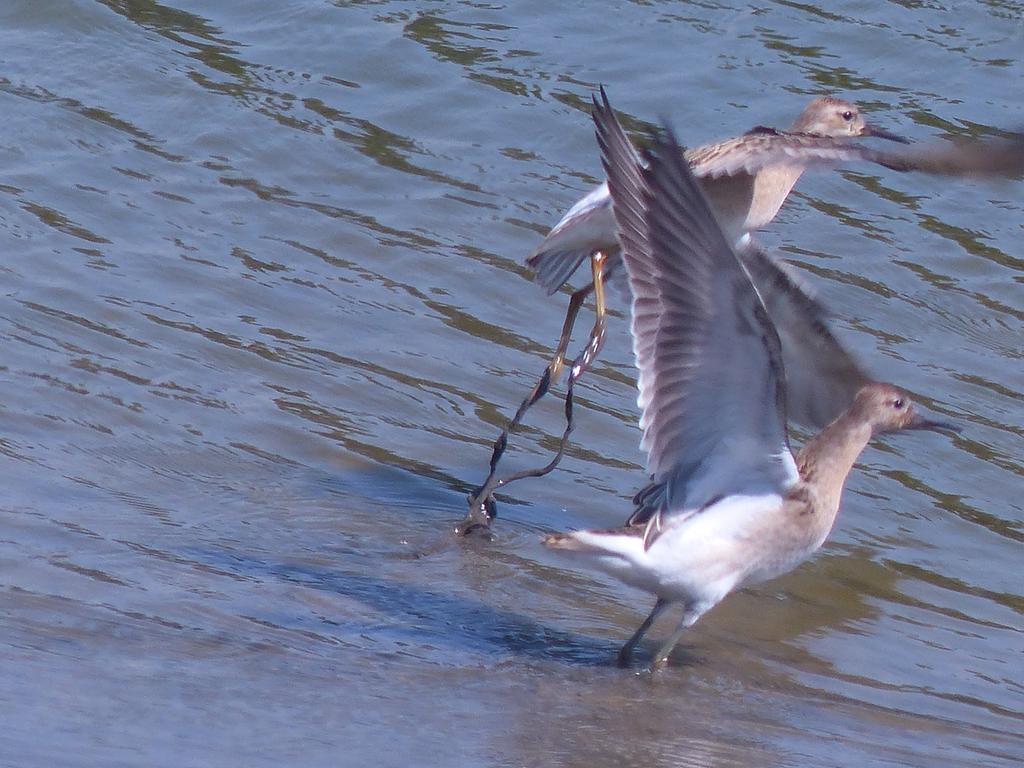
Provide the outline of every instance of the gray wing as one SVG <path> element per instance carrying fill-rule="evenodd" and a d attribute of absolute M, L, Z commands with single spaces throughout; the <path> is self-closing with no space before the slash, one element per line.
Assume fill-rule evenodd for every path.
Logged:
<path fill-rule="evenodd" d="M 779 335 L 783 365 L 786 375 L 786 412 L 790 420 L 818 431 L 847 410 L 860 388 L 872 379 L 833 335 L 827 325 L 828 311 L 803 289 L 791 272 L 752 241 L 737 253 L 756 288 Z M 665 483 L 655 481 L 638 492 L 633 501 L 635 508 L 627 525 L 646 524 L 656 514 L 668 510 Z"/>
<path fill-rule="evenodd" d="M 737 252 L 760 296 L 780 339 L 783 363 L 786 376 L 787 416 L 793 421 L 818 431 L 840 415 L 851 405 L 858 390 L 872 379 L 833 335 L 826 324 L 827 312 L 823 306 L 804 291 L 795 277 L 756 244 L 752 242 Z"/>
<path fill-rule="evenodd" d="M 798 478 L 787 440 L 780 341 L 747 274 L 727 242 L 671 132 L 658 139 L 642 170 L 602 91 L 602 102 L 594 104 L 594 117 L 633 296 L 634 347 L 639 371 L 642 441 L 655 482 L 665 482 L 667 506 L 673 511 L 699 509 L 718 496 L 736 493 L 781 493 Z"/>
<path fill-rule="evenodd" d="M 606 172 L 610 180 L 613 174 L 616 180 L 616 200 L 612 205 L 618 238 L 623 252 L 629 251 L 630 258 L 624 258 L 632 300 L 631 331 L 636 365 L 639 371 L 650 369 L 654 354 L 654 343 L 663 311 L 660 293 L 656 278 L 656 266 L 647 241 L 647 226 L 645 221 L 644 182 L 642 175 L 640 158 L 614 115 L 603 87 L 600 87 L 601 104 L 593 98 L 593 112 L 597 138 Z M 638 381 L 639 392 L 638 401 L 641 411 L 645 413 L 651 397 L 650 382 L 642 377 Z M 644 415 L 640 427 L 644 427 Z"/>
<path fill-rule="evenodd" d="M 870 162 L 901 172 L 915 171 L 948 176 L 985 176 L 1016 177 L 1024 173 L 1024 134 L 1012 134 L 1009 139 L 988 141 L 982 140 L 936 143 L 894 151 L 877 149 L 861 143 L 854 137 L 828 137 L 812 134 L 790 133 L 767 128 L 759 128 L 741 136 L 697 148 L 685 154 L 687 160 L 697 178 L 713 178 L 755 173 L 769 166 L 790 165 L 805 167 L 832 166 L 854 162 Z"/>

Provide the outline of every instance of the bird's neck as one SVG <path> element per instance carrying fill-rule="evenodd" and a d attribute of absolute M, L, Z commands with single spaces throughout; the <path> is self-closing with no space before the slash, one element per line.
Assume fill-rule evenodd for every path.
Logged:
<path fill-rule="evenodd" d="M 831 423 L 801 449 L 797 456 L 797 465 L 801 478 L 810 489 L 828 517 L 833 518 L 837 512 L 845 480 L 854 463 L 867 444 L 872 434 L 871 425 L 862 419 L 846 413 Z"/>

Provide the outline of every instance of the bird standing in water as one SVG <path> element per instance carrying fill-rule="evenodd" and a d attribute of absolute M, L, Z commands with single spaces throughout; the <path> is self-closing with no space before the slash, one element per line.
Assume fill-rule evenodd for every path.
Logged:
<path fill-rule="evenodd" d="M 845 479 L 861 451 L 875 434 L 911 429 L 953 429 L 918 415 L 908 395 L 891 384 L 872 382 L 833 338 L 821 320 L 821 309 L 756 248 L 735 251 L 670 131 L 666 131 L 640 162 L 602 93 L 602 103 L 594 102 L 594 115 L 632 297 L 632 325 L 644 448 L 653 482 L 638 497 L 639 507 L 622 528 L 552 534 L 544 539 L 548 546 L 582 558 L 657 598 L 653 610 L 618 654 L 621 665 L 629 664 L 635 648 L 660 613 L 674 603 L 683 606 L 678 628 L 653 656 L 651 669 L 663 666 L 685 630 L 732 591 L 788 572 L 820 547 L 834 524 Z M 788 342 L 792 358 L 822 358 L 812 370 L 795 372 L 800 398 L 823 401 L 804 409 L 809 420 L 832 418 L 795 456 L 790 448 L 787 433 L 787 377 L 783 348 Z"/>
<path fill-rule="evenodd" d="M 946 176 L 1018 176 L 1024 172 L 1024 137 L 1020 133 L 1008 141 L 934 145 L 887 152 L 858 143 L 857 137 L 874 136 L 900 142 L 906 140 L 866 123 L 855 104 L 831 96 L 812 99 L 788 132 L 758 126 L 744 135 L 683 153 L 683 157 L 700 184 L 728 244 L 735 244 L 741 253 L 759 253 L 749 234 L 772 221 L 799 177 L 808 167 L 860 161 L 872 162 L 898 171 L 917 171 Z M 572 294 L 555 355 L 494 444 L 488 477 L 469 497 L 469 511 L 456 530 L 461 533 L 488 527 L 494 514 L 493 492 L 499 487 L 520 477 L 541 476 L 557 466 L 572 430 L 572 387 L 598 355 L 603 341 L 606 321 L 604 282 L 621 271 L 620 245 L 607 182 L 576 203 L 527 260 L 549 293 L 558 289 L 586 259 L 590 258 L 592 282 Z M 507 446 L 508 437 L 531 406 L 544 396 L 566 365 L 571 369 L 566 398 L 566 427 L 554 457 L 546 466 L 497 479 L 497 465 Z M 596 320 L 581 354 L 570 362 L 565 355 L 577 314 L 590 293 L 594 294 Z M 768 279 L 779 279 L 775 269 L 769 269 Z"/>

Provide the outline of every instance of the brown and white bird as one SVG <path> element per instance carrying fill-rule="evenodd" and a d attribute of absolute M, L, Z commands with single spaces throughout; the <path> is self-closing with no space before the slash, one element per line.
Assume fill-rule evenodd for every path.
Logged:
<path fill-rule="evenodd" d="M 730 243 L 768 224 L 774 218 L 802 173 L 811 165 L 833 165 L 846 162 L 871 161 L 890 166 L 894 158 L 850 139 L 872 136 L 905 143 L 904 139 L 867 123 L 853 102 L 825 95 L 811 100 L 787 132 L 759 126 L 742 135 L 710 144 L 683 153 L 694 175 L 698 178 Z M 619 267 L 618 246 L 607 181 L 573 205 L 526 261 L 535 272 L 535 278 L 551 294 L 559 288 L 586 258 L 599 251 L 610 257 L 604 271 L 609 276 Z"/>
<path fill-rule="evenodd" d="M 727 243 L 738 246 L 741 254 L 757 252 L 749 233 L 771 222 L 802 173 L 812 166 L 831 166 L 852 162 L 869 162 L 902 172 L 915 171 L 944 176 L 1020 177 L 1024 172 L 1024 133 L 1011 134 L 1008 139 L 934 143 L 885 151 L 858 142 L 859 137 L 872 136 L 898 141 L 905 141 L 866 122 L 854 103 L 831 97 L 812 99 L 788 132 L 758 126 L 744 135 L 686 152 L 679 150 L 703 191 Z M 547 368 L 496 441 L 488 477 L 470 497 L 468 514 L 457 529 L 461 532 L 488 527 L 493 514 L 493 490 L 514 479 L 548 473 L 558 462 L 573 426 L 570 419 L 553 460 L 541 468 L 497 479 L 497 466 L 512 431 L 520 424 L 529 408 L 546 393 L 569 362 L 566 354 L 577 315 L 592 291 L 595 299 L 595 322 L 581 354 L 571 364 L 571 382 L 580 379 L 599 352 L 606 328 L 604 282 L 621 272 L 620 244 L 607 181 L 573 206 L 528 259 L 538 281 L 551 293 L 564 284 L 584 260 L 590 259 L 592 281 L 572 294 L 557 347 Z M 789 415 L 802 424 L 801 411 L 818 407 L 806 402 Z M 783 345 L 783 357 L 800 353 Z M 774 267 L 767 279 L 782 279 Z M 758 290 L 763 288 L 754 274 Z"/>
<path fill-rule="evenodd" d="M 761 250 L 748 246 L 737 253 L 669 130 L 640 161 L 602 94 L 602 103 L 594 102 L 594 115 L 632 297 L 632 326 L 644 447 L 653 483 L 638 496 L 638 508 L 623 527 L 548 535 L 546 545 L 585 560 L 656 597 L 654 609 L 618 654 L 621 664 L 628 663 L 637 644 L 663 609 L 679 603 L 683 612 L 677 629 L 653 656 L 652 669 L 664 665 L 683 632 L 732 591 L 789 572 L 821 546 L 836 519 L 844 482 L 858 455 L 875 434 L 910 429 L 953 429 L 919 415 L 907 394 L 891 384 L 873 382 L 826 329 L 821 307 L 804 294 Z M 787 437 L 787 403 L 793 403 L 806 421 L 825 427 L 794 456 Z"/>
<path fill-rule="evenodd" d="M 906 144 L 907 140 L 866 122 L 855 103 L 827 95 L 810 101 L 787 132 L 759 126 L 742 135 L 683 152 L 685 158 L 707 198 L 730 244 L 772 222 L 805 169 L 861 162 L 873 163 L 901 172 L 917 171 L 936 175 L 1017 177 L 1024 173 L 1024 137 L 1018 134 L 1006 141 L 947 142 L 900 150 L 881 150 L 858 141 L 862 137 L 876 137 Z M 527 259 L 537 281 L 551 294 L 566 282 L 584 260 L 598 252 L 605 254 L 604 275 L 611 276 L 619 267 L 619 247 L 607 181 L 574 204 Z"/>

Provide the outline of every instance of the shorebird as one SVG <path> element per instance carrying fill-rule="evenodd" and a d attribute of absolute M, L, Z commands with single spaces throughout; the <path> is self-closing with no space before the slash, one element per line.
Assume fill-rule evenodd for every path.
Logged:
<path fill-rule="evenodd" d="M 677 629 L 655 654 L 650 668 L 663 667 L 684 631 L 732 591 L 789 572 L 821 546 L 834 524 L 846 476 L 873 435 L 897 430 L 954 428 L 919 415 L 906 392 L 892 385 L 870 381 L 824 326 L 818 306 L 757 248 L 734 249 L 671 132 L 666 129 L 640 162 L 602 92 L 602 102 L 594 101 L 594 114 L 632 297 L 632 325 L 644 448 L 653 483 L 638 495 L 638 508 L 622 528 L 553 534 L 544 539 L 548 546 L 587 558 L 602 569 L 656 597 L 654 608 L 619 653 L 619 664 L 629 664 L 635 648 L 660 613 L 674 603 L 684 608 Z M 803 415 L 811 421 L 832 418 L 795 456 L 787 437 L 788 373 L 784 352 L 786 345 L 803 349 L 796 357 L 823 358 L 814 372 L 798 371 L 802 398 L 824 398 Z M 836 399 L 835 392 L 850 393 L 850 375 L 857 393 Z"/>
<path fill-rule="evenodd" d="M 742 240 L 748 242 L 752 233 L 772 222 L 802 174 L 811 167 L 832 167 L 846 163 L 868 162 L 900 172 L 916 171 L 945 176 L 1016 176 L 1024 172 L 1024 142 L 1020 133 L 1008 142 L 929 146 L 917 150 L 883 151 L 858 142 L 860 138 L 875 137 L 909 145 L 909 140 L 866 122 L 856 103 L 831 96 L 812 98 L 787 132 L 759 125 L 744 134 L 683 152 L 730 244 Z M 560 339 L 549 367 L 554 381 L 567 361 L 564 357 L 577 313 L 588 296 L 620 271 L 619 245 L 607 181 L 575 203 L 525 261 L 549 295 L 559 289 L 587 258 L 599 258 L 604 264 L 592 264 L 593 281 L 572 294 Z M 595 309 L 597 317 L 591 339 L 602 329 L 605 310 L 603 297 L 598 297 Z"/>
<path fill-rule="evenodd" d="M 854 103 L 831 97 L 812 99 L 788 132 L 758 126 L 744 135 L 682 153 L 709 202 L 728 243 L 754 247 L 749 233 L 772 220 L 803 171 L 813 166 L 832 166 L 849 162 L 870 162 L 901 172 L 916 171 L 945 176 L 1015 177 L 1024 173 L 1024 133 L 1012 134 L 1009 140 L 935 144 L 895 151 L 882 151 L 857 142 L 858 137 L 874 136 L 904 143 L 901 138 L 866 123 Z M 493 492 L 501 485 L 521 477 L 545 475 L 558 464 L 573 427 L 571 389 L 600 351 L 605 329 L 604 281 L 621 271 L 620 247 L 607 182 L 575 204 L 527 260 L 549 293 L 558 289 L 586 258 L 590 258 L 592 282 L 572 294 L 555 354 L 494 445 L 488 478 L 469 496 L 469 511 L 456 530 L 461 533 L 488 527 L 494 512 Z M 571 371 L 566 403 L 566 426 L 554 458 L 544 467 L 497 479 L 496 470 L 511 432 L 519 425 L 528 409 L 545 395 L 567 364 Z M 591 292 L 595 297 L 595 321 L 582 353 L 570 363 L 565 355 L 577 314 Z"/>
<path fill-rule="evenodd" d="M 906 139 L 868 123 L 855 103 L 831 96 L 812 98 L 787 132 L 759 125 L 744 134 L 686 151 L 682 154 L 700 183 L 730 244 L 771 223 L 805 169 L 864 160 L 905 172 L 915 166 L 906 156 L 882 152 L 854 141 L 863 137 L 875 137 L 906 144 Z M 601 346 L 598 337 L 604 331 L 606 309 L 602 285 L 621 271 L 620 249 L 607 181 L 574 204 L 527 259 L 536 279 L 550 295 L 560 288 L 586 259 L 591 258 L 592 281 L 572 294 L 556 351 L 547 369 L 550 381 L 555 382 L 566 363 L 565 355 L 577 314 L 591 293 L 595 293 L 595 321 L 587 346 Z M 540 398 L 532 393 L 523 403 Z"/>
<path fill-rule="evenodd" d="M 455 527 L 460 536 L 477 529 L 486 529 L 497 512 L 492 493 L 504 484 L 525 477 L 539 477 L 553 470 L 560 460 L 574 426 L 571 418 L 573 385 L 586 371 L 602 347 L 606 324 L 605 282 L 621 272 L 620 249 L 607 181 L 573 205 L 526 261 L 550 295 L 566 282 L 586 258 L 591 260 L 591 282 L 572 294 L 555 352 L 539 379 L 493 445 L 489 475 L 468 497 L 468 515 Z M 903 170 L 898 160 L 850 141 L 854 137 L 873 136 L 907 144 L 905 139 L 866 123 L 855 103 L 828 96 L 813 99 L 802 111 L 789 132 L 758 126 L 738 137 L 703 146 L 685 154 L 686 160 L 703 184 L 730 239 L 735 239 L 771 222 L 806 167 L 866 159 Z M 507 447 L 509 434 L 520 424 L 527 411 L 549 391 L 567 365 L 570 369 L 566 400 L 566 425 L 558 450 L 546 466 L 497 479 L 497 465 Z M 595 320 L 582 353 L 570 362 L 565 356 L 578 313 L 591 293 L 595 301 Z"/>
<path fill-rule="evenodd" d="M 684 152 L 684 156 L 701 185 L 730 243 L 771 223 L 804 170 L 813 165 L 833 165 L 846 162 L 868 161 L 891 166 L 896 158 L 849 140 L 860 137 L 876 137 L 908 144 L 907 140 L 866 122 L 855 103 L 826 95 L 810 101 L 787 132 L 759 125 L 744 134 Z M 598 251 L 608 256 L 604 273 L 607 280 L 620 266 L 618 241 L 607 181 L 575 203 L 527 259 L 537 281 L 551 294 L 564 284 L 583 261 Z"/>

